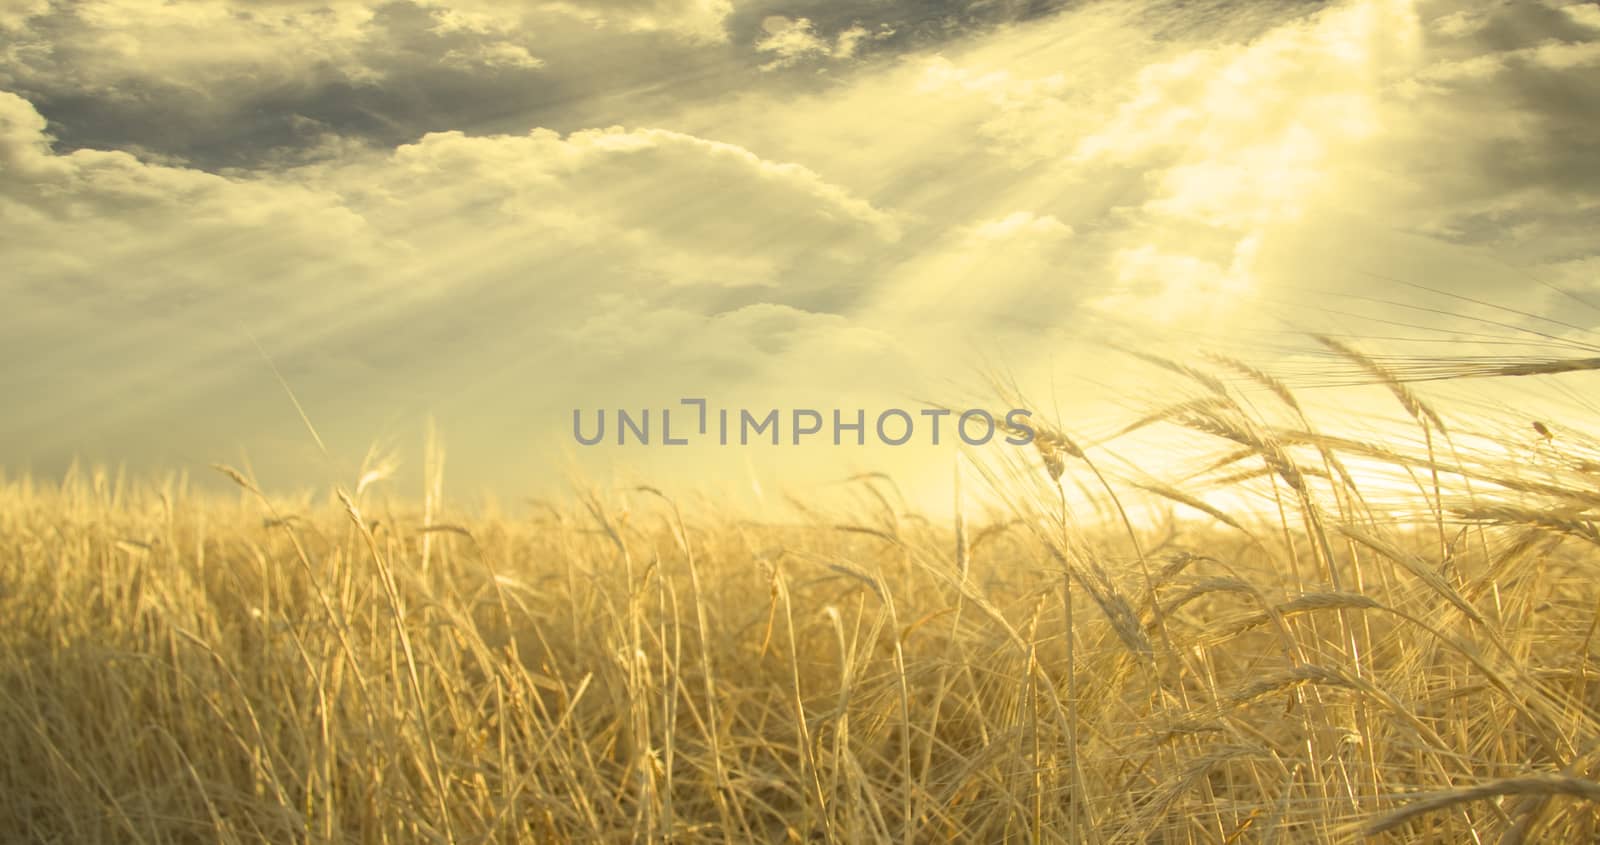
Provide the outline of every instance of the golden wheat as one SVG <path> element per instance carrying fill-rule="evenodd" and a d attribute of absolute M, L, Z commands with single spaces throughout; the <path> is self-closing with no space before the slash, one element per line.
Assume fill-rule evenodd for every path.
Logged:
<path fill-rule="evenodd" d="M 1575 462 L 1532 478 L 1502 454 L 1366 441 L 1314 431 L 1285 383 L 1239 363 L 1218 363 L 1275 393 L 1298 422 L 1287 427 L 1255 414 L 1220 377 L 1145 356 L 1192 381 L 1199 395 L 1148 415 L 1132 428 L 1174 424 L 1213 438 L 1220 451 L 1180 484 L 1117 468 L 1113 440 L 1087 445 L 1050 424 L 1034 450 L 980 470 L 1007 503 L 970 527 L 908 517 L 870 475 L 857 477 L 878 507 L 842 513 L 812 503 L 787 522 L 749 522 L 712 506 L 684 507 L 659 487 L 593 492 L 519 520 L 451 511 L 432 470 L 421 508 L 383 501 L 386 469 L 319 505 L 274 500 L 238 470 L 218 469 L 249 494 L 232 500 L 169 481 L 133 488 L 79 472 L 54 485 L 24 478 L 0 483 L 0 840 L 54 842 L 837 842 L 1036 841 L 1216 843 L 1327 841 L 1593 841 L 1600 832 L 1599 588 L 1592 474 Z M 1431 475 L 1409 517 L 1386 517 L 1343 464 L 1350 457 Z M 1425 434 L 1458 431 L 1377 360 L 1331 344 L 1388 386 Z M 1247 487 L 1269 507 L 1230 512 L 1207 497 L 1221 488 Z M 1071 513 L 1071 485 L 1095 495 L 1108 523 Z M 1171 518 L 1138 522 L 1123 505 L 1138 496 L 1172 509 Z"/>

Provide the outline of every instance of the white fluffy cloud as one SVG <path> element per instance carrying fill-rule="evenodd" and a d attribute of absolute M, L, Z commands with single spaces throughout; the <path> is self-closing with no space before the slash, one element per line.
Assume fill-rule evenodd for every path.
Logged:
<path fill-rule="evenodd" d="M 466 275 L 547 261 L 604 262 L 590 268 L 636 275 L 642 283 L 771 286 L 793 264 L 819 256 L 846 262 L 900 235 L 893 217 L 799 165 L 769 161 L 739 147 L 664 130 L 611 128 L 562 135 L 545 129 L 518 136 L 467 136 L 458 132 L 432 134 L 392 152 L 253 178 L 219 176 L 198 170 L 145 163 L 126 153 L 82 151 L 63 156 L 52 152 L 44 121 L 24 99 L 0 93 L 0 159 L 13 176 L 0 191 L 12 223 L 3 237 L 36 256 L 23 280 L 59 284 L 65 268 L 74 266 L 111 288 L 149 284 L 151 292 L 172 293 L 239 285 L 298 289 L 307 269 L 333 261 L 430 260 Z M 420 278 L 435 273 L 381 266 L 370 276 Z M 436 276 L 441 287 L 452 284 L 449 274 Z"/>
<path fill-rule="evenodd" d="M 620 382 L 659 383 L 670 375 L 700 372 L 716 384 L 764 383 L 797 344 L 823 350 L 888 347 L 886 339 L 848 325 L 842 316 L 781 304 L 785 296 L 834 284 L 819 267 L 846 265 L 894 242 L 900 229 L 893 217 L 804 167 L 767 160 L 739 147 L 663 130 L 610 130 L 479 137 L 439 132 L 395 150 L 270 175 L 230 177 L 141 161 L 125 152 L 53 152 L 44 122 L 26 100 L 0 94 L 0 162 L 9 176 L 0 189 L 0 243 L 13 265 L 0 289 L 30 305 L 26 333 L 48 348 L 75 349 L 96 361 L 92 374 L 60 361 L 51 378 L 74 389 L 31 398 L 29 413 L 10 421 L 13 436 L 64 415 L 88 424 L 92 407 L 116 407 L 119 414 L 174 413 L 230 387 L 250 332 L 282 358 L 300 390 L 351 415 L 351 404 L 381 396 L 450 399 L 461 385 L 507 373 L 543 383 L 542 394 L 513 386 L 494 400 L 504 415 L 579 401 Z M 42 449 L 76 430 L 32 431 Z M 418 358 L 417 328 L 443 334 Z M 584 367 L 608 359 L 630 374 Z M 688 288 L 706 292 L 687 299 L 673 292 Z M 727 301 L 724 290 L 753 291 Z"/>
<path fill-rule="evenodd" d="M 9 178 L 0 183 L 0 202 L 6 224 L 0 237 L 14 265 L 2 286 L 24 289 L 68 303 L 105 299 L 129 303 L 161 299 L 189 300 L 216 295 L 301 292 L 324 275 L 335 271 L 354 285 L 381 279 L 375 270 L 387 248 L 381 237 L 337 195 L 313 186 L 277 180 L 237 180 L 195 170 L 145 163 L 126 153 L 83 150 L 65 156 L 53 153 L 44 121 L 26 100 L 0 91 L 0 157 Z"/>
<path fill-rule="evenodd" d="M 592 256 L 597 275 L 625 274 L 646 285 L 772 286 L 796 263 L 820 255 L 848 262 L 873 245 L 896 240 L 899 227 L 889 215 L 798 165 L 767 161 L 742 148 L 669 131 L 612 128 L 561 135 L 544 129 L 521 136 L 470 137 L 457 132 L 430 135 L 379 160 L 321 171 L 376 225 L 420 249 L 471 253 L 477 240 L 493 240 L 498 265 L 520 259 L 531 269 L 546 261 L 572 262 L 574 255 Z M 521 233 L 512 243 L 501 243 L 505 232 Z"/>

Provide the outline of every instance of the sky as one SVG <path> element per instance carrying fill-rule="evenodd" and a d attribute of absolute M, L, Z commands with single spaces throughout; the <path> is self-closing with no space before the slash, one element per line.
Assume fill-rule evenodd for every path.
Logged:
<path fill-rule="evenodd" d="M 0 0 L 0 397 L 0 468 L 57 476 L 75 459 L 147 472 L 244 464 L 270 487 L 352 480 L 370 451 L 394 456 L 400 491 L 413 490 L 430 423 L 446 447 L 449 487 L 513 498 L 568 490 L 574 478 L 771 492 L 884 470 L 937 500 L 951 475 L 955 446 L 858 447 L 578 446 L 572 414 L 674 408 L 686 396 L 734 410 L 1005 407 L 985 387 L 986 373 L 1015 379 L 1037 413 L 1072 431 L 1101 431 L 1169 389 L 1129 348 L 1186 359 L 1213 351 L 1291 375 L 1305 360 L 1305 331 L 1341 333 L 1368 350 L 1495 352 L 1513 341 L 1563 355 L 1596 341 L 1600 277 L 1600 5 L 1590 2 L 1078 0 L 659 0 L 360 2 L 341 0 Z M 1462 396 L 1513 407 L 1548 398 L 1575 415 L 1573 380 L 1559 385 L 1472 385 Z M 1378 400 L 1324 390 L 1316 395 L 1335 409 Z"/>

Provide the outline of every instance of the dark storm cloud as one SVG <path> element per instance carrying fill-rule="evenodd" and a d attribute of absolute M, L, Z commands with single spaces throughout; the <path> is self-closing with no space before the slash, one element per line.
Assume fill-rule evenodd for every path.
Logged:
<path fill-rule="evenodd" d="M 88 22 L 72 7 L 58 6 L 50 14 L 30 19 L 21 46 L 11 49 L 0 75 L 4 87 L 29 99 L 50 122 L 60 149 L 128 149 L 181 158 L 205 167 L 246 166 L 290 152 L 313 150 L 330 136 L 349 136 L 389 147 L 425 132 L 532 110 L 571 94 L 560 79 L 541 74 L 530 34 L 451 25 L 433 9 L 403 2 L 380 6 L 368 21 L 342 23 L 343 32 L 318 12 L 254 27 L 246 11 L 218 20 L 129 23 L 127 33 L 99 21 Z M 188 41 L 198 29 L 225 26 L 216 37 L 242 39 L 237 58 L 219 45 L 211 56 L 193 56 Z M 133 39 L 137 52 L 153 54 L 143 63 L 133 56 L 107 58 L 106 42 Z"/>
<path fill-rule="evenodd" d="M 760 72 L 774 57 L 756 48 L 775 19 L 804 20 L 837 56 L 817 57 L 837 76 L 875 60 L 978 35 L 1000 26 L 1049 15 L 1068 5 L 1060 0 L 953 0 L 852 4 L 806 0 L 766 0 L 738 5 L 723 21 L 724 39 L 688 38 L 670 28 L 606 27 L 574 15 L 547 11 L 518 12 L 487 22 L 440 7 L 401 0 L 370 9 L 354 4 L 321 9 L 312 4 L 242 5 L 208 18 L 127 20 L 126 28 L 64 3 L 28 20 L 0 56 L 0 88 L 23 95 L 49 120 L 60 149 L 119 149 L 182 160 L 207 169 L 271 166 L 323 156 L 351 142 L 390 148 L 435 130 L 462 129 L 475 133 L 521 132 L 538 125 L 564 132 L 637 120 L 694 102 L 714 102 L 757 85 L 821 87 L 816 61 L 795 62 L 778 75 Z M 174 59 L 197 52 L 206 26 L 215 30 L 214 55 Z M 651 8 L 649 3 L 612 3 L 611 7 L 634 13 Z"/>
<path fill-rule="evenodd" d="M 1460 243 L 1505 244 L 1537 234 L 1555 234 L 1593 215 L 1600 193 L 1600 8 L 1576 6 L 1561 10 L 1529 2 L 1488 8 L 1430 3 L 1424 43 L 1429 62 L 1403 89 L 1411 121 L 1396 147 L 1397 165 L 1427 187 L 1426 199 L 1418 199 L 1418 229 Z"/>

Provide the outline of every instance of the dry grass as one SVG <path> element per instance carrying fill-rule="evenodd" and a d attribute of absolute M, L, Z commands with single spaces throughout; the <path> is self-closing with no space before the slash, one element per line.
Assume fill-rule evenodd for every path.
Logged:
<path fill-rule="evenodd" d="M 1224 452 L 1180 484 L 1113 470 L 1109 452 L 1051 431 L 1038 451 L 990 473 L 1011 504 L 987 523 L 946 528 L 905 513 L 881 478 L 859 478 L 874 505 L 779 525 L 739 522 L 713 507 L 684 508 L 653 488 L 593 495 L 516 520 L 449 515 L 431 482 L 423 510 L 390 512 L 368 487 L 317 506 L 268 501 L 241 475 L 238 501 L 187 493 L 180 483 L 134 488 L 99 475 L 0 485 L 0 840 L 51 842 L 1017 841 L 1239 843 L 1376 839 L 1413 842 L 1593 841 L 1600 836 L 1600 678 L 1591 663 L 1600 611 L 1596 465 L 1587 443 L 1539 444 L 1539 461 L 1456 448 L 1459 425 L 1393 384 L 1424 436 L 1419 443 L 1367 443 L 1316 432 L 1281 383 L 1222 361 L 1270 390 L 1284 415 L 1248 410 L 1223 381 L 1185 367 L 1201 396 L 1146 419 L 1215 437 Z M 1380 461 L 1417 481 L 1412 499 L 1373 501 L 1344 467 L 1348 457 Z M 1199 521 L 1135 524 L 1122 514 L 1134 496 L 1161 497 Z M 1274 515 L 1223 512 L 1205 497 L 1225 486 L 1253 485 Z M 1068 508 L 1074 484 L 1091 493 L 1104 519 Z"/>

